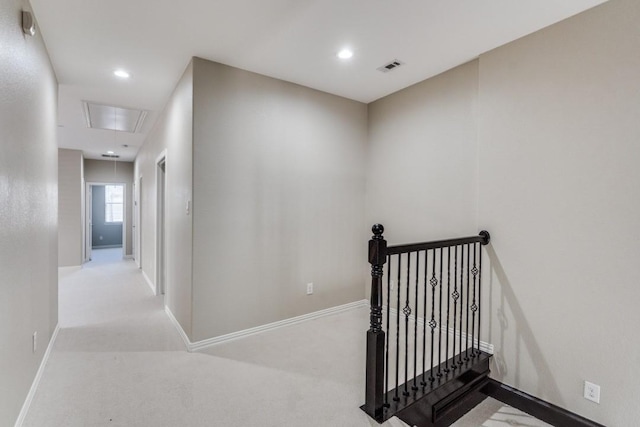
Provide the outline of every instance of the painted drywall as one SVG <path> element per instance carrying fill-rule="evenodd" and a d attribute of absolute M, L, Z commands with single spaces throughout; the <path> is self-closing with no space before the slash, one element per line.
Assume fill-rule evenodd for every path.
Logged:
<path fill-rule="evenodd" d="M 382 223 L 386 229 L 385 236 L 390 243 L 405 243 L 477 234 L 477 171 L 476 108 L 478 88 L 478 62 L 474 61 L 369 104 L 368 127 L 367 200 L 366 214 L 367 224 Z"/>
<path fill-rule="evenodd" d="M 57 101 L 57 82 L 44 44 L 40 35 L 29 37 L 23 34 L 21 26 L 21 9 L 31 10 L 27 2 L 12 0 L 0 0 L 0 174 L 0 426 L 11 426 L 15 423 L 57 323 L 58 314 L 57 309 L 58 234 L 57 230 L 58 194 L 58 151 L 56 139 Z M 32 352 L 32 334 L 38 332 L 38 348 Z"/>
<path fill-rule="evenodd" d="M 133 194 L 134 172 L 134 162 L 107 161 L 91 159 L 84 159 L 85 181 L 88 183 L 122 183 L 126 185 L 125 190 L 125 238 L 126 242 L 125 255 L 132 255 L 133 235 Z"/>
<path fill-rule="evenodd" d="M 122 247 L 122 223 L 107 223 L 105 220 L 105 186 L 102 185 L 92 186 L 92 248 L 98 249 L 102 247 Z"/>
<path fill-rule="evenodd" d="M 58 265 L 62 267 L 82 265 L 82 235 L 84 226 L 82 213 L 83 207 L 82 189 L 83 183 L 82 178 L 83 156 L 81 150 L 59 149 L 58 154 Z"/>
<path fill-rule="evenodd" d="M 497 347 L 493 375 L 506 383 L 611 427 L 638 425 L 640 386 L 634 375 L 640 364 L 640 341 L 634 334 L 640 322 L 640 270 L 637 266 L 640 255 L 640 143 L 640 2 L 633 0 L 614 0 L 480 57 L 480 140 L 479 222 L 491 230 L 493 238 L 489 253 L 491 276 L 486 283 L 492 296 L 490 341 Z M 583 399 L 584 379 L 602 386 L 600 405 Z"/>
<path fill-rule="evenodd" d="M 192 122 L 193 100 L 192 67 L 190 63 L 177 85 L 166 106 L 138 154 L 135 164 L 135 178 L 140 191 L 139 207 L 140 205 L 141 255 L 140 263 L 143 271 L 155 286 L 156 280 L 156 217 L 157 213 L 156 198 L 157 194 L 156 175 L 158 157 L 166 150 L 166 195 L 165 199 L 166 273 L 166 291 L 165 302 L 187 334 L 191 334 L 192 309 L 191 292 L 192 220 L 191 211 L 187 212 L 187 205 L 192 199 Z"/>
<path fill-rule="evenodd" d="M 293 84 L 196 58 L 194 62 L 194 100 L 193 299 L 193 325 L 192 340 L 200 340 L 363 299 L 367 230 L 357 227 L 364 223 L 364 201 L 367 106 L 363 104 Z M 307 282 L 314 282 L 314 295 L 306 295 Z"/>

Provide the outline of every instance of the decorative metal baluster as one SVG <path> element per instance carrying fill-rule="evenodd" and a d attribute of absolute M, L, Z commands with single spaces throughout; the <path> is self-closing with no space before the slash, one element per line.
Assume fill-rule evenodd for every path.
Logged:
<path fill-rule="evenodd" d="M 442 361 L 442 299 L 443 277 L 443 248 L 440 248 L 440 273 L 439 304 L 439 319 L 438 323 L 439 327 L 438 342 L 438 376 L 441 377 L 442 375 L 441 369 Z"/>
<path fill-rule="evenodd" d="M 466 348 L 465 353 L 465 361 L 469 361 L 469 312 L 470 306 L 469 308 L 470 286 L 470 247 L 468 243 L 467 246 L 467 293 L 466 316 L 466 328 L 465 332 L 466 334 L 465 344 Z"/>
<path fill-rule="evenodd" d="M 431 319 L 429 323 L 429 327 L 431 328 L 431 364 L 430 375 L 429 379 L 432 383 L 435 379 L 433 375 L 434 369 L 434 340 L 435 328 L 437 324 L 435 320 L 435 290 L 438 283 L 435 273 L 436 268 L 435 257 L 436 250 L 435 249 L 431 251 L 433 255 L 432 262 L 432 267 L 433 275 L 430 281 L 432 288 L 432 302 Z"/>
<path fill-rule="evenodd" d="M 444 339 L 445 344 L 444 349 L 444 367 L 443 371 L 446 373 L 449 372 L 449 365 L 447 365 L 447 361 L 449 358 L 449 307 L 451 300 L 451 246 L 447 246 L 447 291 L 446 295 L 447 303 L 447 314 L 445 320 L 445 329 L 444 331 L 445 335 Z M 439 330 L 442 332 L 442 325 Z"/>
<path fill-rule="evenodd" d="M 481 324 L 482 314 L 481 316 L 482 304 L 482 257 L 483 259 L 482 253 L 482 249 L 479 245 L 479 266 L 478 271 L 479 269 L 478 284 L 478 354 L 480 354 L 480 347 Z"/>
<path fill-rule="evenodd" d="M 446 362 L 448 360 L 449 348 L 449 330 L 450 308 L 450 297 L 451 293 L 450 288 L 450 278 L 451 256 L 451 247 L 448 247 L 447 268 L 447 300 L 446 323 L 446 337 L 445 354 L 445 367 L 444 371 L 447 373 L 450 372 L 449 366 Z"/>
<path fill-rule="evenodd" d="M 396 314 L 397 312 L 396 321 L 396 359 L 395 386 L 396 384 L 394 400 L 399 402 L 398 388 L 399 390 L 399 367 L 400 357 L 399 353 L 400 347 L 400 309 L 401 287 L 401 254 L 398 254 L 398 258 L 397 285 L 397 295 Z"/>
<path fill-rule="evenodd" d="M 410 394 L 408 390 L 408 374 L 409 358 L 408 353 L 409 347 L 409 317 L 411 313 L 410 302 L 409 303 L 410 293 L 410 279 L 411 257 L 410 251 L 407 255 L 407 266 L 406 289 L 406 296 L 405 305 L 402 311 L 405 317 L 405 348 L 404 352 L 405 360 L 405 367 L 404 390 L 403 394 L 407 396 Z"/>
<path fill-rule="evenodd" d="M 477 337 L 478 339 L 476 343 L 476 333 L 475 329 L 476 319 L 476 313 L 478 309 L 476 302 L 476 285 L 478 270 L 476 266 L 477 248 L 480 245 L 476 243 L 477 244 L 473 244 L 473 267 L 471 271 L 473 275 L 473 299 L 471 307 L 472 315 L 472 332 L 471 336 L 472 342 L 472 357 L 474 357 L 477 353 L 475 348 L 479 349 L 479 333 Z"/>
<path fill-rule="evenodd" d="M 452 338 L 453 342 L 452 361 L 452 367 L 454 370 L 458 367 L 455 361 L 456 349 L 456 331 L 457 302 L 460 295 L 459 294 L 457 288 L 457 280 L 458 258 L 458 246 L 454 246 L 454 290 L 452 294 L 452 298 L 454 302 L 453 319 L 453 334 Z"/>
<path fill-rule="evenodd" d="M 391 286 L 391 256 L 387 254 L 387 262 L 389 271 L 387 277 L 387 296 L 386 319 L 386 332 L 385 369 L 384 396 L 384 402 L 385 406 L 389 406 L 388 396 L 389 382 L 389 340 L 390 332 L 389 334 L 390 320 Z"/>
<path fill-rule="evenodd" d="M 424 286 L 423 293 L 424 291 L 423 300 L 423 341 L 422 366 L 422 379 L 421 384 L 424 388 L 427 384 L 425 380 L 426 366 L 426 333 L 427 323 L 426 319 L 427 313 L 427 290 L 428 268 L 428 252 L 429 251 L 425 250 L 424 255 Z"/>
<path fill-rule="evenodd" d="M 462 245 L 460 246 L 461 250 L 460 261 L 461 262 L 460 269 L 460 319 L 459 328 L 460 326 L 459 335 L 459 356 L 458 365 L 463 365 L 463 349 L 462 345 L 463 335 L 463 316 L 464 294 L 464 246 Z"/>
<path fill-rule="evenodd" d="M 413 376 L 414 376 L 412 389 L 415 391 L 418 390 L 417 383 L 417 352 L 418 346 L 417 335 L 418 329 L 419 301 L 418 288 L 419 290 L 419 265 L 420 251 L 416 251 L 415 284 L 415 296 L 414 305 L 415 309 L 414 322 L 414 367 Z"/>

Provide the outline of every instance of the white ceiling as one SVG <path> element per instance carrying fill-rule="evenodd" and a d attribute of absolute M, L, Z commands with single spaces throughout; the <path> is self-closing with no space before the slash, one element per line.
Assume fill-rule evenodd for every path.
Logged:
<path fill-rule="evenodd" d="M 473 59 L 482 53 L 538 30 L 601 3 L 606 0 L 229 0 L 30 0 L 59 81 L 59 147 L 83 150 L 86 158 L 98 158 L 109 149 L 121 155 L 121 159 L 132 161 L 191 57 L 197 56 L 367 103 Z M 82 100 L 150 111 L 141 133 L 133 134 L 87 128 L 82 109 Z M 406 64 L 388 74 L 375 70 L 395 58 Z M 348 61 L 336 59 L 336 52 L 347 45 L 355 51 L 354 57 Z M 113 77 L 116 68 L 127 69 L 133 75 L 127 82 Z"/>

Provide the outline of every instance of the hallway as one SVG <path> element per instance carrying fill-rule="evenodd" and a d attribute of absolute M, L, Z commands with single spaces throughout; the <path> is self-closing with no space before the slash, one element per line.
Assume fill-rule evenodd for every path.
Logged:
<path fill-rule="evenodd" d="M 164 312 L 162 297 L 154 297 L 133 261 L 101 255 L 80 270 L 60 275 L 60 331 L 24 425 L 29 427 L 142 426 L 340 426 L 349 427 L 378 425 L 357 408 L 363 401 L 364 341 L 368 312 L 362 308 L 221 344 L 197 353 L 187 353 L 177 332 Z M 488 399 L 480 407 L 457 423 L 458 427 L 512 425 L 540 425 L 528 416 Z M 398 419 L 392 419 L 385 426 L 405 426 Z"/>
<path fill-rule="evenodd" d="M 177 332 L 164 312 L 162 297 L 154 297 L 133 261 L 99 257 L 79 270 L 60 276 L 60 331 L 24 426 L 220 426 L 370 426 L 369 420 L 358 408 L 363 388 L 362 369 L 366 312 L 359 310 L 220 345 L 198 353 L 187 353 Z M 310 343 L 307 333 L 312 333 L 315 339 Z M 342 363 L 332 363 L 339 356 Z M 327 348 L 333 356 L 327 359 Z"/>

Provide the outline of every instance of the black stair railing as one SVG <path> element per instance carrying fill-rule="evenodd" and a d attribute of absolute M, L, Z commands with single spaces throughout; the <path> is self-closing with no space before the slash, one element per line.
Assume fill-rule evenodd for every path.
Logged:
<path fill-rule="evenodd" d="M 369 262 L 371 266 L 371 297 L 370 328 L 367 333 L 366 387 L 364 411 L 379 422 L 389 418 L 458 377 L 472 370 L 476 361 L 485 363 L 489 355 L 480 350 L 482 245 L 489 244 L 490 234 L 484 230 L 477 236 L 421 243 L 389 246 L 383 236 L 384 226 L 377 224 L 372 227 L 373 236 L 369 243 Z M 385 264 L 388 275 L 384 281 Z"/>

